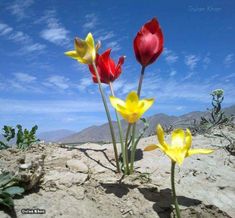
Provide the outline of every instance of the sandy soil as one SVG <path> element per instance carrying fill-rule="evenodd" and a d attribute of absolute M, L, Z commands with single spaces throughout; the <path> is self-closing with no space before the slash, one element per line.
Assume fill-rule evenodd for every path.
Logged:
<path fill-rule="evenodd" d="M 36 145 L 26 152 L 17 151 L 13 149 L 0 151 L 0 171 L 5 169 L 30 175 L 26 182 L 28 187 L 35 187 L 25 193 L 24 197 L 15 200 L 15 213 L 4 210 L 0 212 L 0 217 L 5 218 L 13 216 L 28 218 L 35 217 L 102 218 L 118 218 L 123 217 L 138 218 L 174 217 L 171 202 L 170 175 L 170 161 L 161 151 L 143 152 L 143 148 L 150 143 L 156 143 L 156 136 L 151 136 L 140 141 L 138 148 L 135 174 L 127 177 L 115 173 L 112 145 L 108 144 L 102 145 L 88 143 L 78 146 L 71 147 L 54 144 L 42 144 Z M 229 142 L 219 137 L 207 137 L 198 135 L 193 137 L 193 147 L 208 148 L 216 149 L 214 153 L 209 155 L 196 155 L 186 159 L 181 168 L 176 169 L 176 186 L 182 217 L 219 217 L 235 217 L 235 157 L 231 155 L 223 148 Z M 25 208 L 37 208 L 47 210 L 45 215 L 25 215 L 20 211 Z M 23 164 L 30 165 L 29 169 L 18 169 Z M 41 183 L 36 187 L 39 177 Z M 234 131 L 228 133 L 234 135 Z"/>

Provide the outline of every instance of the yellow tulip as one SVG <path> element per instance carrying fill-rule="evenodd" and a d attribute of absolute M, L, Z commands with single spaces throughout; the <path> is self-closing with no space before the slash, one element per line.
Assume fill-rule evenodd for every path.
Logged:
<path fill-rule="evenodd" d="M 91 33 L 88 33 L 88 34 L 85 40 L 83 40 L 79 38 L 75 38 L 74 44 L 75 50 L 65 52 L 66 55 L 72 58 L 77 60 L 79 62 L 85 64 L 91 64 L 95 61 L 96 57 L 97 48 L 95 46 L 94 39 Z"/>
<path fill-rule="evenodd" d="M 164 137 L 164 132 L 160 124 L 158 124 L 157 128 L 156 128 L 158 140 L 160 144 L 156 145 L 153 144 L 148 146 L 143 150 L 148 151 L 150 151 L 159 148 L 175 162 L 179 164 L 180 165 L 182 164 L 184 159 L 194 154 L 208 154 L 213 152 L 213 150 L 209 149 L 191 149 L 192 140 L 192 136 L 190 130 L 188 129 L 187 128 L 185 133 L 183 129 L 176 129 L 172 132 L 171 141 L 171 145 L 169 145 L 165 142 Z"/>
<path fill-rule="evenodd" d="M 145 99 L 139 100 L 139 98 L 136 92 L 132 91 L 133 92 L 130 92 L 126 98 L 126 101 L 124 101 L 120 99 L 113 96 L 110 96 L 110 101 L 112 105 L 121 115 L 128 123 L 134 123 L 141 118 L 141 117 L 152 105 L 154 101 L 154 99 L 153 98 L 149 99 Z"/>

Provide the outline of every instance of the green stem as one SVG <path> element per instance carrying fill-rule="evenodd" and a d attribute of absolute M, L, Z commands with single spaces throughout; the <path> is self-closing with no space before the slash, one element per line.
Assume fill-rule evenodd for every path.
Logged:
<path fill-rule="evenodd" d="M 101 94 L 102 99 L 106 113 L 109 124 L 111 134 L 113 145 L 114 152 L 115 156 L 115 160 L 117 169 L 117 172 L 120 173 L 120 168 L 118 159 L 118 155 L 116 141 L 113 127 L 111 118 L 110 114 L 105 97 L 101 84 L 100 77 L 97 70 L 95 63 L 93 61 L 92 65 L 94 69 L 97 79 L 99 88 L 99 90 Z"/>
<path fill-rule="evenodd" d="M 126 132 L 125 145 L 125 150 L 127 158 L 127 163 L 128 169 L 130 172 L 129 167 L 128 152 L 128 140 L 131 128 L 131 124 L 129 124 Z"/>
<path fill-rule="evenodd" d="M 120 140 L 122 153 L 122 157 L 124 165 L 124 172 L 126 176 L 129 173 L 128 158 L 125 147 L 123 140 L 123 132 L 119 116 L 115 108 L 115 112 L 118 125 L 119 133 Z M 111 81 L 109 84 L 112 96 L 115 96 L 113 88 Z"/>
<path fill-rule="evenodd" d="M 136 123 L 133 124 L 132 135 L 132 145 L 131 156 L 131 160 L 130 173 L 133 173 L 134 169 L 134 163 L 136 150 L 137 144 L 135 146 L 135 137 Z M 140 96 L 141 90 L 144 76 L 145 68 L 145 66 L 142 66 L 141 70 L 141 74 L 140 75 L 138 87 L 137 92 L 139 98 Z"/>
<path fill-rule="evenodd" d="M 135 133 L 136 123 L 134 123 L 132 129 L 132 142 L 131 149 L 132 147 L 131 154 L 131 158 L 130 173 L 132 174 L 134 170 L 134 166 L 135 154 L 136 150 L 135 141 Z"/>
<path fill-rule="evenodd" d="M 175 163 L 176 162 L 172 161 L 171 166 L 171 180 L 172 194 L 173 200 L 175 207 L 177 218 L 181 218 L 180 212 L 177 199 L 175 188 L 175 182 L 174 178 L 175 174 L 174 176 L 175 172 Z"/>
<path fill-rule="evenodd" d="M 138 91 L 137 93 L 140 98 L 140 96 L 141 90 L 144 76 L 145 66 L 142 66 L 140 78 L 139 80 Z"/>

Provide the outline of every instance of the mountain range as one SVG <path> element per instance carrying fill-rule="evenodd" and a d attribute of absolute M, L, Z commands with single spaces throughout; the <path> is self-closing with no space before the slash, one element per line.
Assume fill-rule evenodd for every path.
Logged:
<path fill-rule="evenodd" d="M 94 125 L 77 132 L 65 129 L 61 129 L 52 131 L 42 132 L 36 135 L 41 140 L 48 142 L 74 143 L 95 142 L 110 142 L 111 140 L 109 127 L 108 123 L 97 126 Z M 179 116 L 170 116 L 162 113 L 156 114 L 147 118 L 146 119 L 149 125 L 148 129 L 145 131 L 144 136 L 149 136 L 155 134 L 155 129 L 157 124 L 160 123 L 163 127 L 168 128 L 171 126 L 175 128 L 176 127 L 186 127 L 191 126 L 194 120 L 199 121 L 203 117 L 209 117 L 209 111 L 204 112 L 200 111 L 195 111 Z M 231 106 L 223 109 L 223 110 L 227 116 L 231 115 L 235 115 L 235 105 Z M 117 122 L 113 122 L 114 129 L 117 141 L 118 141 L 119 137 Z M 137 131 L 141 131 L 144 126 L 144 122 L 140 121 L 136 124 Z M 125 134 L 128 124 L 123 120 L 121 120 L 121 125 Z M 2 135 L 0 133 L 0 141 L 5 141 Z M 9 144 L 14 144 L 16 140 L 12 140 Z"/>
<path fill-rule="evenodd" d="M 203 117 L 209 117 L 209 111 L 204 112 L 198 111 L 194 111 L 196 112 L 192 112 L 179 116 L 169 116 L 162 113 L 151 116 L 146 119 L 149 125 L 148 129 L 145 131 L 144 136 L 147 136 L 155 134 L 156 126 L 159 122 L 162 126 L 167 128 L 171 126 L 175 128 L 176 127 L 185 127 L 189 126 L 193 124 L 194 120 L 199 121 Z M 71 143 L 96 142 L 110 142 L 111 140 L 109 127 L 108 122 L 104 124 L 99 126 L 92 126 L 82 130 L 82 131 L 69 135 L 63 138 L 60 138 L 57 142 L 67 143 Z M 235 115 L 235 105 L 224 109 L 224 111 L 227 116 L 231 115 Z M 113 122 L 114 129 L 117 141 L 118 141 L 119 136 L 117 122 Z M 137 132 L 144 128 L 144 122 L 140 121 L 136 124 Z M 125 133 L 128 125 L 123 119 L 121 122 L 124 133 Z"/>
<path fill-rule="evenodd" d="M 76 133 L 77 132 L 65 129 L 61 129 L 57 130 L 44 132 L 39 133 L 37 136 L 40 140 L 43 140 L 47 142 L 55 142 L 61 139 L 69 136 Z"/>

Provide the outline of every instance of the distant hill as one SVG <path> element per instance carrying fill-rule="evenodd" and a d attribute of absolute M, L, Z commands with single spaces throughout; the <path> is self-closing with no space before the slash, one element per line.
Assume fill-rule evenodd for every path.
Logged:
<path fill-rule="evenodd" d="M 48 142 L 55 142 L 60 140 L 61 139 L 71 135 L 75 133 L 75 131 L 68 130 L 64 129 L 60 129 L 60 130 L 49 131 L 40 133 L 36 136 L 41 140 Z"/>
<path fill-rule="evenodd" d="M 162 113 L 151 116 L 147 118 L 148 124 L 149 122 L 149 128 L 145 131 L 145 136 L 147 136 L 155 134 L 155 132 L 156 124 L 160 123 L 161 125 L 165 127 L 169 127 L 171 125 L 174 127 L 186 127 L 193 122 L 194 119 L 199 121 L 202 116 L 209 116 L 208 112 L 194 111 L 196 112 L 192 112 L 179 116 L 169 116 L 165 114 Z M 110 142 L 111 140 L 109 127 L 108 122 L 104 124 L 99 126 L 92 126 L 82 130 L 82 131 L 73 134 L 63 138 L 59 140 L 59 142 L 66 143 L 76 142 L 80 143 L 85 142 Z M 224 109 L 224 110 L 227 116 L 228 115 L 235 114 L 235 105 L 232 106 Z M 118 127 L 116 122 L 113 122 L 115 132 L 117 141 L 118 141 L 119 137 L 118 131 Z M 121 121 L 124 132 L 126 131 L 128 124 L 123 120 Z M 137 124 L 137 130 L 139 130 L 143 128 L 143 123 L 139 121 Z"/>

